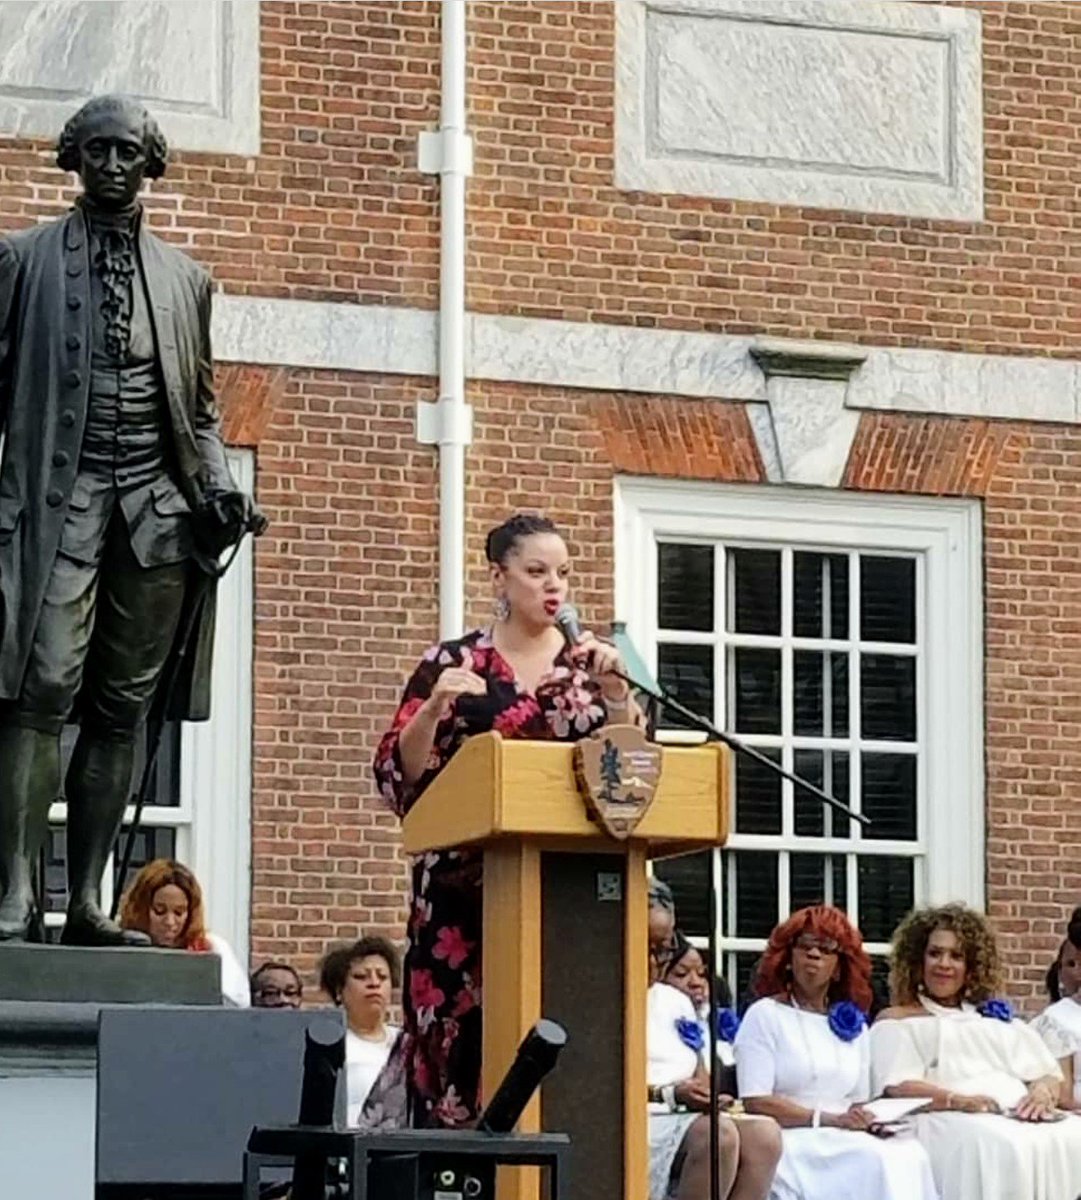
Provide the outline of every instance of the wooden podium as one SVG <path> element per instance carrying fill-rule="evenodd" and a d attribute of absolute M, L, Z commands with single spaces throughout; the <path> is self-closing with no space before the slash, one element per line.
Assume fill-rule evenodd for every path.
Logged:
<path fill-rule="evenodd" d="M 648 1189 L 645 1018 L 648 971 L 647 859 L 688 853 L 722 844 L 728 833 L 728 755 L 724 747 L 664 748 L 659 783 L 651 806 L 627 840 L 614 839 L 590 819 L 576 783 L 572 744 L 507 740 L 491 732 L 468 740 L 413 807 L 403 824 L 405 850 L 411 854 L 466 845 L 484 847 L 482 1098 L 491 1096 L 526 1032 L 541 1015 L 565 1025 L 570 1039 L 558 1065 L 524 1115 L 519 1130 L 568 1132 L 572 1139 L 569 1195 L 575 1200 L 646 1200 Z M 536 1200 L 539 1182 L 535 1169 L 501 1170 L 498 1200 Z"/>

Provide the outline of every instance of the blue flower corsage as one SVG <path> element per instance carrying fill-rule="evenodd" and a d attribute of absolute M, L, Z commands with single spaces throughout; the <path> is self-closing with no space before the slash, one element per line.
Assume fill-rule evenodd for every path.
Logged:
<path fill-rule="evenodd" d="M 705 1042 L 704 1032 L 697 1021 L 687 1018 L 679 1018 L 676 1022 L 676 1029 L 681 1041 L 696 1053 L 702 1052 Z"/>
<path fill-rule="evenodd" d="M 999 998 L 991 998 L 978 1005 L 977 1010 L 982 1017 L 991 1018 L 1008 1023 L 1013 1020 L 1014 1013 L 1011 1004 L 1006 1000 Z"/>
<path fill-rule="evenodd" d="M 829 1009 L 827 1016 L 829 1028 L 838 1038 L 845 1042 L 850 1042 L 856 1039 L 865 1028 L 867 1023 L 865 1013 L 854 1002 L 845 1000 L 834 1003 Z"/>
<path fill-rule="evenodd" d="M 728 1043 L 733 1043 L 740 1027 L 740 1017 L 730 1008 L 724 1008 L 717 1011 L 716 1016 L 716 1035 L 719 1040 Z"/>

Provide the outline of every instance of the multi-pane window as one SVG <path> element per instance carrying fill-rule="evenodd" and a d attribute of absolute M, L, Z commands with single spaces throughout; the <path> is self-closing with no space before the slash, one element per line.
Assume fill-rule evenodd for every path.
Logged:
<path fill-rule="evenodd" d="M 983 863 L 973 866 L 970 849 L 982 843 L 979 748 L 952 740 L 979 736 L 978 703 L 979 625 L 951 643 L 951 623 L 979 615 L 978 580 L 969 580 L 965 594 L 949 594 L 975 562 L 958 536 L 979 537 L 970 510 L 957 504 L 910 506 L 910 525 L 898 525 L 887 504 L 853 497 L 854 522 L 836 498 L 760 489 L 661 487 L 628 480 L 621 489 L 623 516 L 619 552 L 647 562 L 648 589 L 624 588 L 634 638 L 652 658 L 659 681 L 685 704 L 790 771 L 802 776 L 869 821 L 863 826 L 747 757 L 732 756 L 732 826 L 724 851 L 656 864 L 655 870 L 675 887 L 681 925 L 690 936 L 706 937 L 711 879 L 718 885 L 718 941 L 725 974 L 736 995 L 743 994 L 770 930 L 799 907 L 824 901 L 845 908 L 880 961 L 897 921 L 917 902 L 954 898 L 979 902 Z M 967 842 L 953 867 L 946 838 L 963 829 Z M 678 718 L 664 717 L 660 729 L 686 727 Z"/>

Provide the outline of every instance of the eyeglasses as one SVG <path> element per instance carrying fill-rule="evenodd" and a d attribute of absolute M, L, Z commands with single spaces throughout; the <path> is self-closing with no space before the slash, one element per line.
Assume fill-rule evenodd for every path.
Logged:
<path fill-rule="evenodd" d="M 836 940 L 828 938 L 822 938 L 809 934 L 802 934 L 795 940 L 794 947 L 806 953 L 816 949 L 826 955 L 834 955 L 838 953 L 840 948 L 839 944 Z"/>
<path fill-rule="evenodd" d="M 261 1000 L 274 1002 L 282 999 L 293 1000 L 300 1000 L 302 993 L 301 988 L 294 986 L 283 988 L 268 986 L 257 989 L 255 996 Z"/>

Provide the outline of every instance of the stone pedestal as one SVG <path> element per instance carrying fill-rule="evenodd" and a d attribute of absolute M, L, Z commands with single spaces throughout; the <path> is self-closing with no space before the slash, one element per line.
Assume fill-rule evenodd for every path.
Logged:
<path fill-rule="evenodd" d="M 182 1004 L 215 1005 L 221 1004 L 221 963 L 217 955 L 148 948 L 95 948 L 8 944 L 0 946 L 0 1003 L 11 1002 L 62 1004 Z"/>
<path fill-rule="evenodd" d="M 151 1006 L 166 1005 L 220 1006 L 220 960 L 214 955 L 147 949 L 96 949 L 8 944 L 0 946 L 0 1152 L 0 1190 L 6 1196 L 53 1200 L 93 1200 L 96 1117 L 96 1067 L 98 1020 L 102 1007 L 117 1005 Z"/>

